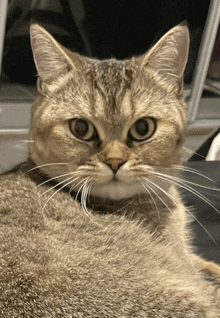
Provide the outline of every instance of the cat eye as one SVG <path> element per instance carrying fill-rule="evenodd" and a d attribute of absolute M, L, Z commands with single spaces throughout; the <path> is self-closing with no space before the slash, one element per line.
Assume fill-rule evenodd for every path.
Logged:
<path fill-rule="evenodd" d="M 135 141 L 141 141 L 145 140 L 149 138 L 153 135 L 154 132 L 156 127 L 155 120 L 151 118 L 142 118 L 138 120 L 137 120 L 130 129 L 129 132 L 129 138 Z"/>
<path fill-rule="evenodd" d="M 97 130 L 96 129 L 92 123 L 85 119 L 74 119 L 70 121 L 70 130 L 74 135 L 74 136 L 78 138 L 86 141 L 90 141 L 94 139 L 98 136 Z"/>

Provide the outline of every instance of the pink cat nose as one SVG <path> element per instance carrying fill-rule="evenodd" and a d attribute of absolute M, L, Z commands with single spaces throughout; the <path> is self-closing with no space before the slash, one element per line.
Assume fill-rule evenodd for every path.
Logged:
<path fill-rule="evenodd" d="M 115 174 L 119 169 L 121 165 L 122 166 L 125 162 L 123 159 L 119 158 L 109 158 L 106 161 L 106 163 L 111 169 Z"/>

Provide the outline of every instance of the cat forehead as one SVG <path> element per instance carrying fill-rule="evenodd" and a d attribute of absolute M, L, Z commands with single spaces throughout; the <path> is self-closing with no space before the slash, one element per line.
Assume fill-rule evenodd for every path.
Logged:
<path fill-rule="evenodd" d="M 73 103 L 70 104 L 74 114 L 76 110 L 78 115 L 90 119 L 104 120 L 109 123 L 111 122 L 115 124 L 114 126 L 120 122 L 145 116 L 157 117 L 160 118 L 164 117 L 164 111 L 167 115 L 168 110 L 172 108 L 171 114 L 176 113 L 176 103 L 170 103 L 168 95 L 166 95 L 163 87 L 159 86 L 147 73 L 142 71 L 135 58 L 121 61 L 114 59 L 99 61 L 101 60 L 89 59 L 82 57 L 83 67 L 83 72 L 77 83 L 74 81 L 73 87 L 78 87 L 78 95 L 73 94 Z M 68 99 L 72 99 L 71 93 Z M 88 74 L 84 78 L 83 74 Z M 165 102 L 166 107 L 162 107 Z"/>
<path fill-rule="evenodd" d="M 120 84 L 125 84 L 129 85 L 133 79 L 137 69 L 137 65 L 136 64 L 132 59 L 130 60 L 119 61 L 119 60 L 112 59 L 110 60 L 98 61 L 96 64 L 95 62 L 93 67 L 94 73 L 94 79 L 98 80 L 99 81 L 108 87 L 109 86 Z"/>
<path fill-rule="evenodd" d="M 126 97 L 130 91 L 132 83 L 135 81 L 135 76 L 137 71 L 137 67 L 136 63 L 132 60 L 119 61 L 114 59 L 109 60 L 99 61 L 94 63 L 90 68 L 89 72 L 91 76 L 95 103 L 94 112 L 98 114 L 104 113 L 108 117 L 112 114 L 123 113 L 122 101 L 124 105 L 127 99 Z M 128 109 L 124 111 L 128 114 Z"/>

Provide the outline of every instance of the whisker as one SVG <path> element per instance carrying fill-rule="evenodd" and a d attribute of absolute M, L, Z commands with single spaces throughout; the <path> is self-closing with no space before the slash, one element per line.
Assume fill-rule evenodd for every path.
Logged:
<path fill-rule="evenodd" d="M 219 248 L 219 245 L 218 244 L 209 232 L 195 216 L 184 206 L 185 209 L 190 215 L 200 226 L 207 234 L 211 239 L 215 245 Z M 156 187 L 160 189 L 163 193 L 167 195 L 168 199 L 169 197 L 170 199 L 178 208 L 179 203 L 166 191 L 160 187 L 158 185 L 154 184 Z M 148 181 L 152 182 L 149 180 L 148 180 Z"/>
<path fill-rule="evenodd" d="M 172 215 L 172 210 L 170 208 L 166 203 L 159 195 L 157 192 L 152 189 L 152 186 L 151 189 L 152 191 L 164 205 Z M 150 184 L 158 189 L 166 195 L 167 195 L 166 191 L 159 186 L 153 182 L 146 178 L 142 178 L 146 181 L 144 182 L 150 183 Z"/>
<path fill-rule="evenodd" d="M 188 152 L 188 153 L 195 154 L 200 157 L 204 159 L 207 158 L 194 151 L 184 146 L 182 148 Z"/>
<path fill-rule="evenodd" d="M 201 172 L 199 170 L 194 168 L 182 165 L 172 165 L 172 168 L 181 169 L 182 171 L 182 169 L 186 170 L 187 168 L 187 172 L 189 170 L 190 171 L 197 172 Z"/>
<path fill-rule="evenodd" d="M 202 224 L 198 219 L 199 218 L 197 218 L 186 208 L 185 208 L 186 210 L 190 215 L 200 226 L 207 234 L 211 239 L 215 245 L 219 248 L 219 246 L 215 239 L 213 237 L 209 232 Z"/>
<path fill-rule="evenodd" d="M 48 166 L 59 165 L 69 165 L 66 163 L 48 163 L 50 164 L 46 164 L 38 166 L 37 166 L 27 171 L 27 173 L 32 171 L 36 169 L 41 169 L 39 168 Z"/>
<path fill-rule="evenodd" d="M 118 212 L 122 211 L 127 208 L 130 204 L 131 203 L 127 203 L 126 205 L 113 212 L 115 214 L 120 213 Z M 114 223 L 117 223 L 117 221 L 114 221 Z"/>
<path fill-rule="evenodd" d="M 179 181 L 183 183 L 190 184 L 203 188 L 210 190 L 216 191 L 220 191 L 220 189 L 212 187 L 210 187 L 198 184 L 184 179 L 182 179 L 178 177 L 170 176 L 166 174 L 160 173 L 155 171 L 154 174 L 155 174 L 168 177 L 169 178 L 173 179 L 177 181 Z"/>
<path fill-rule="evenodd" d="M 84 181 L 89 177 L 87 177 L 85 178 L 79 182 L 76 186 L 77 187 L 82 181 L 83 183 L 78 190 L 75 198 L 77 200 L 79 194 L 84 185 Z"/>
<path fill-rule="evenodd" d="M 93 177 L 92 179 L 91 177 L 88 191 L 88 202 L 90 205 L 90 197 L 92 185 L 92 181 Z"/>
<path fill-rule="evenodd" d="M 71 183 L 74 182 L 74 179 L 66 183 L 60 188 L 51 195 L 44 205 L 42 211 L 44 213 L 45 208 L 49 201 L 60 191 Z M 69 178 L 63 182 L 69 181 L 67 180 L 74 178 L 72 177 L 70 178 Z"/>
<path fill-rule="evenodd" d="M 36 141 L 34 140 L 30 140 L 26 139 L 28 140 L 19 140 L 15 141 L 18 143 L 32 143 Z"/>
<path fill-rule="evenodd" d="M 75 171 L 73 172 L 71 172 L 61 175 L 48 179 L 45 181 L 41 183 L 34 188 L 34 190 L 45 184 L 49 182 L 60 178 L 63 177 L 71 175 L 76 175 L 76 174 L 80 175 L 79 172 Z"/>
<path fill-rule="evenodd" d="M 89 178 L 86 182 L 85 187 L 86 189 L 84 197 L 84 205 L 83 203 L 84 209 L 91 218 L 92 214 L 88 211 L 86 204 L 86 200 L 89 195 L 89 194 L 91 187 L 91 182 L 92 178 Z"/>
<path fill-rule="evenodd" d="M 220 214 L 220 213 L 212 204 L 210 200 L 193 188 L 181 181 L 173 180 L 173 178 L 167 175 L 160 176 L 163 174 L 159 175 L 158 174 L 158 178 L 159 178 L 166 181 L 167 182 L 169 182 L 181 187 L 186 190 L 187 190 L 195 195 L 201 199 L 205 202 L 211 207 L 219 214 Z M 155 174 L 156 175 L 157 175 L 156 171 Z"/>
<path fill-rule="evenodd" d="M 148 185 L 150 184 L 147 184 L 147 187 L 144 185 L 141 179 L 142 178 L 138 178 L 138 179 L 144 188 L 148 193 L 152 200 L 155 206 L 159 219 L 160 219 L 160 215 L 159 210 L 157 204 L 149 190 L 150 189 L 154 194 L 155 194 L 154 190 Z M 147 178 L 145 181 L 146 183 Z M 148 188 L 149 186 L 149 189 Z"/>
<path fill-rule="evenodd" d="M 89 212 L 86 205 L 86 200 L 88 192 L 88 187 L 87 183 L 89 182 L 89 178 L 87 178 L 84 183 L 83 185 L 81 199 L 81 204 L 84 210 L 88 215 L 89 213 Z"/>
<path fill-rule="evenodd" d="M 88 187 L 87 191 L 88 189 L 87 194 L 87 201 L 89 202 L 90 193 L 92 186 L 92 181 L 93 177 L 92 176 L 89 180 L 88 185 Z"/>
<path fill-rule="evenodd" d="M 81 205 L 84 211 L 86 216 L 89 217 L 90 221 L 99 226 L 103 227 L 103 225 L 98 223 L 93 219 L 95 219 L 91 212 L 87 209 L 86 202 L 87 197 L 91 188 L 91 182 L 92 178 L 89 177 L 88 176 L 81 187 L 82 187 L 81 201 Z"/>
<path fill-rule="evenodd" d="M 173 165 L 172 168 L 179 170 L 188 172 L 193 173 L 206 179 L 212 182 L 213 183 L 217 183 L 214 180 L 203 174 L 202 174 L 199 170 L 188 167 L 183 166 Z"/>
<path fill-rule="evenodd" d="M 83 179 L 78 182 L 80 183 L 75 184 L 73 184 L 70 188 L 68 193 L 70 194 L 78 185 L 79 187 L 79 184 L 81 184 L 86 178 Z M 78 179 L 79 179 L 79 178 L 78 177 Z M 77 197 L 76 198 L 77 200 Z"/>
<path fill-rule="evenodd" d="M 73 176 L 70 177 L 58 183 L 52 187 L 51 187 L 42 194 L 39 196 L 38 195 L 38 199 L 47 193 L 60 185 L 69 180 L 72 179 L 75 180 L 80 178 L 78 177 L 74 179 L 73 178 Z"/>

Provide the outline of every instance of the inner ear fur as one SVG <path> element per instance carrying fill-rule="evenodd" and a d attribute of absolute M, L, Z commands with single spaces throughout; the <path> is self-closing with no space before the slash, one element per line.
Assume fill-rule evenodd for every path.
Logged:
<path fill-rule="evenodd" d="M 188 57 L 189 45 L 189 32 L 188 27 L 186 23 L 182 23 L 168 31 L 153 47 L 142 56 L 138 58 L 138 62 L 143 70 L 146 68 L 151 68 L 157 71 L 158 75 L 166 79 L 167 82 L 171 84 L 181 84 L 184 72 Z"/>
<path fill-rule="evenodd" d="M 72 53 L 56 41 L 44 28 L 37 24 L 31 24 L 30 30 L 31 44 L 35 63 L 38 73 L 39 79 L 46 83 L 50 83 L 56 79 L 60 75 L 66 74 L 67 73 L 75 68 L 74 61 L 74 55 L 79 55 L 75 53 Z"/>

